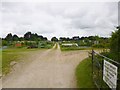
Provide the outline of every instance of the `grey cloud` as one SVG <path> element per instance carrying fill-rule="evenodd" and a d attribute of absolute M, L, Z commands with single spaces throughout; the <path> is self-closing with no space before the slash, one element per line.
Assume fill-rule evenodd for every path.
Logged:
<path fill-rule="evenodd" d="M 118 25 L 120 25 L 120 0 L 118 3 Z"/>
<path fill-rule="evenodd" d="M 91 3 L 93 2 L 87 3 L 82 2 L 80 3 L 75 3 L 77 2 L 70 3 L 64 2 L 58 3 L 53 2 L 49 3 L 38 3 L 20 2 L 2 2 L 2 10 L 0 10 L 0 11 L 2 14 L 2 26 L 1 30 L 3 31 L 2 37 L 3 37 L 9 32 L 17 33 L 17 34 L 21 35 L 25 33 L 26 31 L 30 30 L 33 32 L 34 32 L 45 35 L 48 37 L 57 36 L 57 37 L 64 36 L 72 36 L 77 35 L 82 36 L 95 35 L 97 34 L 101 36 L 109 36 L 111 32 L 112 31 L 113 31 L 115 25 L 117 25 L 117 19 L 118 21 L 117 12 L 117 3 L 112 2 L 114 3 L 109 2 L 105 3 L 101 2 L 102 3 Z M 102 29 L 102 33 L 101 31 Z"/>

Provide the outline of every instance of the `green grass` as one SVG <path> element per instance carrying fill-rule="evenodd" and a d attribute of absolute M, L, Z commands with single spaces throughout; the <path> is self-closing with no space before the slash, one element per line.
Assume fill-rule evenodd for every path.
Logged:
<path fill-rule="evenodd" d="M 92 49 L 90 47 L 86 48 L 74 47 L 66 47 L 60 46 L 62 52 L 63 51 L 67 51 L 80 50 L 87 50 Z"/>
<path fill-rule="evenodd" d="M 42 43 L 38 44 L 38 48 L 51 49 L 54 45 L 54 43 L 52 42 L 40 42 Z"/>
<path fill-rule="evenodd" d="M 61 51 L 68 51 L 81 50 L 93 50 L 91 49 L 98 50 L 104 50 L 106 48 L 100 48 L 88 47 L 71 47 L 73 46 L 69 47 L 65 47 L 60 45 Z"/>
<path fill-rule="evenodd" d="M 13 61 L 14 61 L 18 62 L 20 57 L 23 57 L 24 56 L 23 52 L 29 52 L 38 50 L 40 49 L 33 49 L 19 48 L 8 48 L 10 49 L 6 49 L 2 51 L 2 74 L 5 75 L 9 73 L 11 69 L 10 63 Z"/>
<path fill-rule="evenodd" d="M 93 82 L 92 77 L 92 70 L 91 66 L 92 68 L 92 63 L 90 58 L 88 58 L 86 59 L 81 62 L 80 63 L 77 67 L 76 70 L 76 74 L 77 84 L 78 88 L 96 88 Z"/>

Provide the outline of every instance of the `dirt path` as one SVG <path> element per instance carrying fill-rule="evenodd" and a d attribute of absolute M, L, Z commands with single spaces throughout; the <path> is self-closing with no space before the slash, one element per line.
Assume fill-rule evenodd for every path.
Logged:
<path fill-rule="evenodd" d="M 4 76 L 2 81 L 3 85 L 3 88 L 76 88 L 75 70 L 76 67 L 79 62 L 87 57 L 88 55 L 87 51 L 78 51 L 62 52 L 61 53 L 60 48 L 58 44 L 55 45 L 57 45 L 57 49 L 55 49 L 56 46 L 53 47 L 55 48 L 48 50 L 43 51 L 45 52 L 38 51 L 32 55 L 31 55 L 26 59 L 30 59 L 32 61 L 26 64 L 28 65 L 24 64 L 13 71 L 12 73 L 5 77 Z"/>

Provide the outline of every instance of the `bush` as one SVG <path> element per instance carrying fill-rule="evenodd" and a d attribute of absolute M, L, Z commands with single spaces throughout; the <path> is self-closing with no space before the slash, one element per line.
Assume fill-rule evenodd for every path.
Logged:
<path fill-rule="evenodd" d="M 109 44 L 108 44 L 100 43 L 102 44 L 98 44 L 92 45 L 92 47 L 99 48 L 109 48 Z"/>
<path fill-rule="evenodd" d="M 7 46 L 8 44 L 9 43 L 5 40 L 2 40 L 2 46 Z"/>
<path fill-rule="evenodd" d="M 119 59 L 120 57 L 120 26 L 116 28 L 118 29 L 114 32 L 113 31 L 110 44 L 110 48 L 111 54 L 112 56 L 116 56 L 113 58 L 117 58 L 115 59 L 118 60 L 120 63 Z M 113 54 L 114 54 L 115 55 L 113 55 Z"/>

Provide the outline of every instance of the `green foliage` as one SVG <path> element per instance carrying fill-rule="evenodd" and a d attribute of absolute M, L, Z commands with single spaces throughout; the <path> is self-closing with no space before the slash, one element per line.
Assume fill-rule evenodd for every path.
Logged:
<path fill-rule="evenodd" d="M 104 44 L 105 43 L 99 43 L 101 44 L 96 44 L 92 45 L 92 47 L 97 48 L 108 48 L 109 46 L 109 44 L 108 43 Z"/>
<path fill-rule="evenodd" d="M 117 60 L 120 62 L 119 57 L 120 59 L 120 26 L 116 28 L 118 29 L 114 32 L 112 34 L 110 45 L 111 56 L 113 57 L 113 56 L 117 57 L 114 59 Z"/>
<path fill-rule="evenodd" d="M 16 35 L 13 35 L 12 39 L 14 40 L 12 41 L 18 41 L 19 39 L 20 38 Z"/>
<path fill-rule="evenodd" d="M 24 41 L 24 39 L 25 38 L 21 37 L 20 36 L 19 41 Z"/>
<path fill-rule="evenodd" d="M 120 52 L 120 47 L 119 49 L 120 43 L 120 29 L 118 29 L 118 30 L 112 33 L 111 41 L 110 46 L 111 52 Z"/>
<path fill-rule="evenodd" d="M 36 34 L 29 32 L 28 32 L 24 34 L 24 39 L 30 41 L 46 41 L 48 39 L 46 37 L 40 36 L 35 33 Z"/>
<path fill-rule="evenodd" d="M 58 41 L 58 39 L 56 37 L 52 37 L 51 41 Z"/>
<path fill-rule="evenodd" d="M 72 46 L 68 47 L 60 45 L 61 49 L 61 51 L 65 51 L 76 50 L 87 50 L 92 48 L 89 47 L 82 47 Z"/>
<path fill-rule="evenodd" d="M 9 43 L 5 40 L 2 40 L 2 46 L 7 46 L 8 44 Z"/>
<path fill-rule="evenodd" d="M 10 32 L 5 38 L 5 40 L 10 41 L 12 41 L 12 34 Z"/>
<path fill-rule="evenodd" d="M 62 41 L 70 41 L 70 38 L 66 37 L 68 38 L 64 37 L 60 37 L 59 40 Z"/>
<path fill-rule="evenodd" d="M 37 45 L 37 42 L 33 41 L 25 41 L 25 44 L 26 46 Z"/>
<path fill-rule="evenodd" d="M 49 41 L 40 41 L 38 44 L 38 48 L 42 48 L 49 49 L 53 47 L 54 43 Z"/>
<path fill-rule="evenodd" d="M 109 38 L 102 37 L 96 36 L 89 36 L 87 37 L 80 37 L 82 38 L 77 37 L 73 37 L 70 39 L 71 38 L 60 37 L 61 44 L 62 43 L 66 42 L 69 43 L 77 43 L 78 45 L 78 46 L 82 47 L 80 46 L 84 46 L 96 48 L 109 48 L 109 44 L 110 42 Z"/>

